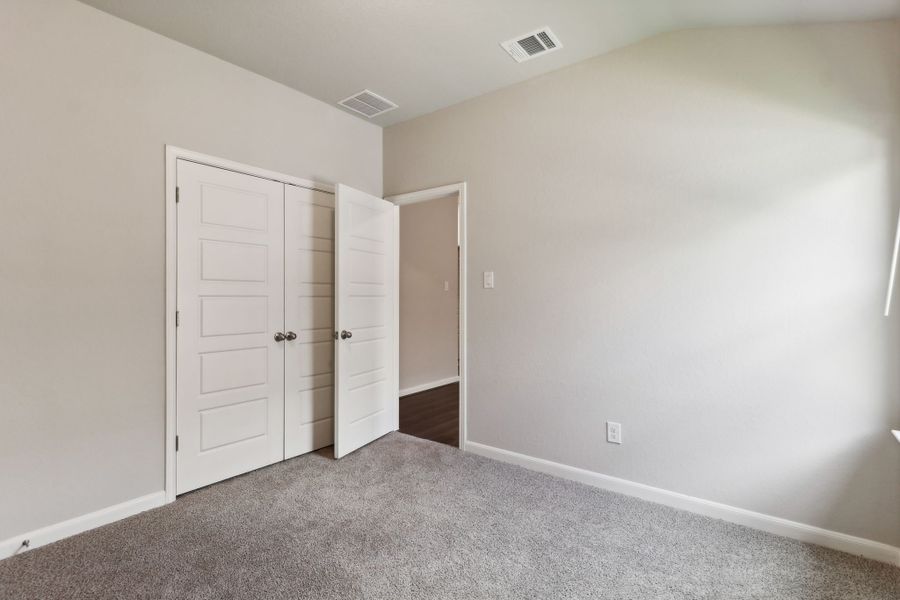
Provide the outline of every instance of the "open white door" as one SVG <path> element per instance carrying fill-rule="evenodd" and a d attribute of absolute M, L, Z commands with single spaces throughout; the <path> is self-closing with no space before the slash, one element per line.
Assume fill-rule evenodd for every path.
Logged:
<path fill-rule="evenodd" d="M 285 458 L 291 458 L 332 444 L 334 428 L 333 418 L 334 402 L 333 372 L 334 350 L 334 198 L 332 194 L 286 184 L 285 189 L 285 390 Z"/>
<path fill-rule="evenodd" d="M 398 428 L 398 266 L 399 208 L 390 202 L 343 185 L 338 185 L 336 190 L 335 319 L 337 338 L 335 345 L 335 377 L 336 381 L 334 449 L 335 458 L 339 458 Z"/>

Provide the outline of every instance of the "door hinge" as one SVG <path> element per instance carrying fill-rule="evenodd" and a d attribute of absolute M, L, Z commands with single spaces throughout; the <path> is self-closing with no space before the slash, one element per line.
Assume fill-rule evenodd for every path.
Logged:
<path fill-rule="evenodd" d="M 175 320 L 176 327 L 179 327 L 180 325 L 180 311 L 176 311 Z"/>
<path fill-rule="evenodd" d="M 180 201 L 180 187 L 177 187 L 176 185 L 176 195 L 175 199 L 176 203 L 179 203 Z"/>
<path fill-rule="evenodd" d="M 175 451 L 178 452 L 179 448 L 179 436 L 176 435 L 175 438 Z"/>

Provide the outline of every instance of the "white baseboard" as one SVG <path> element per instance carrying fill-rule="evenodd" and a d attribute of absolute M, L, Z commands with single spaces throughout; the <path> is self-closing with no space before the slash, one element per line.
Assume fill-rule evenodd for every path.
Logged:
<path fill-rule="evenodd" d="M 166 503 L 165 491 L 159 491 L 93 512 L 0 541 L 0 560 L 21 552 L 33 549 L 94 528 L 117 521 L 150 509 L 158 507 Z M 23 547 L 23 540 L 30 541 L 27 549 Z"/>
<path fill-rule="evenodd" d="M 429 382 L 399 390 L 399 396 L 401 397 L 450 384 L 459 382 L 461 380 L 459 376 L 452 377 L 435 381 Z"/>
<path fill-rule="evenodd" d="M 746 526 L 779 535 L 900 566 L 900 548 L 874 541 L 686 495 L 610 476 L 469 441 L 464 450 L 476 454 L 589 485 Z M 22 540 L 29 540 L 28 549 L 33 549 L 59 540 L 166 504 L 165 491 L 159 491 L 65 521 L 0 541 L 0 560 L 22 551 Z"/>
<path fill-rule="evenodd" d="M 469 441 L 466 445 L 466 451 L 483 456 L 596 487 L 746 526 L 752 528 L 880 561 L 900 566 L 900 548 L 886 544 L 727 505 L 610 476 Z"/>

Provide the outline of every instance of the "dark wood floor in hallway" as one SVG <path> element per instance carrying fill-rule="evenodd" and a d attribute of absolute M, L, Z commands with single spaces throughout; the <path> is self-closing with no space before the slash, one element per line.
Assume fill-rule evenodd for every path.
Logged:
<path fill-rule="evenodd" d="M 399 418 L 400 432 L 414 436 L 458 447 L 459 407 L 459 383 L 454 383 L 401 397 L 399 401 L 400 414 Z"/>

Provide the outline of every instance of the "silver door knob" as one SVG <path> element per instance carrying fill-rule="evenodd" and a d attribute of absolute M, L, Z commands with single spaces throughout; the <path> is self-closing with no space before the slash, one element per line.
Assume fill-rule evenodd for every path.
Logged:
<path fill-rule="evenodd" d="M 277 342 L 281 342 L 285 340 L 286 336 L 281 332 L 276 332 L 274 336 L 274 340 Z"/>
<path fill-rule="evenodd" d="M 287 331 L 289 332 L 286 332 L 284 338 L 288 341 L 292 341 L 296 339 L 297 339 L 297 334 L 291 331 Z"/>
<path fill-rule="evenodd" d="M 352 337 L 352 332 L 346 330 L 342 330 L 340 335 L 341 339 L 348 339 Z"/>

